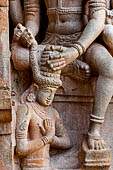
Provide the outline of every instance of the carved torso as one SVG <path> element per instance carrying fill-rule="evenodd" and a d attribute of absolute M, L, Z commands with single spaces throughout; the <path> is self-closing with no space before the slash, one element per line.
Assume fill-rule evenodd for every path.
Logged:
<path fill-rule="evenodd" d="M 48 22 L 48 26 L 46 36 L 46 38 L 44 42 L 47 43 L 59 45 L 62 45 L 69 46 L 61 43 L 66 41 L 66 39 L 65 41 L 66 35 L 68 39 L 67 41 L 69 41 L 71 40 L 72 43 L 75 43 L 72 41 L 76 41 L 80 36 L 81 31 L 82 32 L 84 27 L 83 20 L 83 0 L 69 0 L 71 1 L 63 0 L 56 0 L 54 1 L 50 0 L 46 0 L 45 3 L 47 8 Z M 51 35 L 49 34 L 52 34 L 53 38 L 50 38 L 53 40 L 54 38 L 54 42 L 49 39 L 49 38 Z M 48 39 L 50 40 L 48 43 Z M 57 36 L 60 35 L 59 37 Z M 58 39 L 60 38 L 61 40 Z M 63 36 L 64 34 L 64 38 Z M 68 42 L 67 43 L 68 45 Z"/>
<path fill-rule="evenodd" d="M 83 29 L 82 18 L 82 13 L 83 15 L 82 8 L 82 0 L 78 1 L 72 0 L 69 1 L 65 0 L 57 0 L 53 2 L 52 0 L 49 0 L 45 2 L 47 7 L 47 13 L 49 21 L 48 30 L 48 32 L 55 33 L 64 34 L 62 35 L 69 34 L 73 34 L 73 33 L 81 31 Z"/>

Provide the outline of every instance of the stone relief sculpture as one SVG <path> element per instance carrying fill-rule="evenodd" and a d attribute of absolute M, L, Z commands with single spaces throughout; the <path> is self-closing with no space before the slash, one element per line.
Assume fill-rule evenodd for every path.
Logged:
<path fill-rule="evenodd" d="M 88 20 L 87 25 L 86 22 L 85 5 L 87 2 L 85 1 L 67 1 L 59 0 L 53 1 L 49 0 L 45 2 L 47 10 L 48 22 L 48 26 L 46 31 L 45 38 L 42 42 L 41 45 L 37 45 L 37 55 L 35 54 L 34 45 L 36 48 L 36 44 L 34 44 L 34 38 L 39 31 L 40 25 L 40 1 L 30 0 L 24 0 L 24 20 L 20 21 L 20 23 L 23 23 L 25 27 L 22 33 L 21 25 L 17 25 L 17 32 L 15 31 L 12 47 L 12 57 L 14 65 L 17 70 L 23 70 L 28 69 L 31 67 L 33 74 L 34 79 L 37 84 L 40 83 L 39 88 L 41 84 L 41 79 L 38 73 L 39 69 L 37 63 L 40 62 L 40 73 L 44 76 L 51 77 L 54 81 L 54 71 L 57 78 L 58 79 L 61 70 L 73 61 L 74 66 L 77 66 L 85 76 L 89 75 L 91 69 L 91 74 L 98 76 L 98 80 L 97 80 L 94 98 L 94 103 L 92 112 L 90 115 L 90 124 L 88 133 L 87 144 L 89 150 L 98 151 L 105 150 L 106 152 L 107 147 L 103 139 L 100 134 L 101 127 L 104 121 L 104 116 L 110 101 L 113 94 L 113 63 L 112 54 L 110 50 L 108 51 L 106 47 L 99 43 L 95 41 L 98 36 L 103 32 L 105 24 L 106 14 L 106 0 L 88 0 L 88 10 L 87 9 Z M 76 59 L 81 57 L 86 64 Z M 52 123 L 47 120 L 45 123 L 45 128 L 48 129 L 47 122 Z M 19 3 L 16 1 L 12 2 L 12 8 L 15 3 Z M 38 75 L 40 80 L 39 81 L 36 75 Z M 46 84 L 45 80 L 42 85 Z M 32 48 L 30 51 L 28 47 Z M 42 138 L 41 143 L 42 147 Z M 32 106 L 30 105 L 28 108 Z M 18 28 L 20 31 L 19 33 Z"/>
<path fill-rule="evenodd" d="M 48 48 L 48 47 L 44 49 L 43 55 L 50 56 L 50 67 L 53 71 L 61 69 L 76 59 L 77 57 L 82 55 L 90 45 L 98 36 L 102 31 L 104 27 L 105 17 L 105 13 L 106 1 L 89 1 L 89 9 L 90 13 L 89 16 L 90 18 L 88 23 L 85 28 L 82 34 L 84 26 L 81 22 L 82 9 L 81 3 L 83 2 L 78 2 L 77 8 L 71 1 L 69 7 L 66 1 L 63 5 L 62 1 L 58 3 L 59 10 L 58 13 L 59 17 L 59 25 L 61 22 L 62 24 L 62 27 L 57 24 L 55 24 L 58 19 L 58 18 L 54 17 L 56 19 L 55 22 L 51 21 L 53 17 L 51 15 L 56 14 L 57 5 L 51 3 L 47 4 L 47 11 L 49 19 L 48 28 L 46 33 L 45 40 L 41 44 L 54 44 Z M 91 117 L 91 126 L 89 134 L 93 134 L 89 136 L 89 147 L 93 149 L 101 149 L 105 147 L 105 145 L 102 140 L 96 143 L 96 139 L 91 139 L 90 136 L 100 137 L 100 127 L 99 125 L 103 123 L 104 118 L 104 114 L 106 109 L 109 102 L 106 98 L 110 100 L 112 95 L 111 90 L 109 95 L 108 90 L 104 90 L 103 88 L 103 81 L 105 81 L 108 85 L 113 82 L 111 78 L 109 83 L 108 78 L 110 76 L 106 76 L 106 73 L 103 80 L 103 75 L 99 77 L 97 85 L 97 93 L 96 91 L 95 96 L 94 113 L 91 115 L 94 116 L 93 120 Z M 25 26 L 32 32 L 34 36 L 37 34 L 39 29 L 40 5 L 38 1 L 36 2 L 24 1 L 25 15 Z M 87 51 L 86 55 L 84 57 L 86 61 L 89 65 L 93 64 L 92 73 L 95 69 L 94 74 L 99 74 L 97 69 L 98 65 L 97 63 L 93 63 L 93 50 L 95 48 L 99 50 L 98 54 L 98 51 L 96 56 L 94 51 L 94 62 L 99 62 L 99 70 L 101 65 L 103 70 L 103 62 L 100 62 L 101 58 L 100 55 L 98 60 L 95 60 L 95 57 L 98 56 L 100 52 L 100 50 L 105 50 L 105 59 L 110 58 L 110 64 L 112 60 L 111 56 L 102 45 L 98 44 L 93 44 Z M 23 62 L 26 55 L 27 61 L 29 58 L 29 54 L 28 49 L 22 47 L 13 48 L 13 55 L 12 55 L 15 66 L 19 67 L 23 69 L 24 66 L 29 65 L 28 62 Z M 64 42 L 66 43 L 66 37 L 70 36 L 68 44 L 63 44 Z M 78 12 L 80 18 L 77 20 L 78 24 L 76 24 L 75 19 L 78 15 Z M 72 40 L 71 35 L 75 34 L 76 32 L 77 34 L 73 40 Z M 64 35 L 64 41 L 60 40 L 61 35 Z M 22 43 L 25 38 L 24 36 L 20 39 Z M 56 25 L 53 28 L 51 25 L 52 22 Z M 63 13 L 67 13 L 66 19 Z M 68 20 L 68 14 L 72 20 Z M 105 108 L 100 105 L 102 101 L 102 105 L 106 106 Z M 56 45 L 64 45 L 65 47 L 61 46 L 55 46 Z M 65 21 L 63 23 L 60 20 L 60 19 Z M 70 25 L 66 24 L 70 21 Z M 21 63 L 25 63 L 23 67 Z M 74 41 L 73 42 L 72 45 L 70 41 Z M 69 43 L 70 48 L 67 47 Z M 104 89 L 108 88 L 106 85 Z M 99 108 L 96 106 L 100 104 Z M 54 63 L 57 59 L 58 62 Z M 104 94 L 100 91 L 103 90 Z M 98 30 L 97 27 L 97 22 L 98 24 Z M 54 32 L 50 30 L 53 29 Z M 22 50 L 22 53 L 19 51 Z M 107 62 L 107 66 L 108 64 L 109 62 Z M 98 119 L 97 121 L 94 119 Z M 108 68 L 107 71 L 108 74 Z M 74 26 L 75 23 L 75 28 Z M 79 24 L 79 29 L 78 27 Z"/>

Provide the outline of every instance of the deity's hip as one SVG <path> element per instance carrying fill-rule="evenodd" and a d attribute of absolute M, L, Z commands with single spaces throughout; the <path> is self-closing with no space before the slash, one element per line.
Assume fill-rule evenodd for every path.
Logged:
<path fill-rule="evenodd" d="M 48 44 L 53 45 L 60 45 L 68 47 L 74 46 L 73 45 L 80 37 L 82 33 L 83 32 L 77 32 L 73 34 L 69 35 L 61 35 L 56 33 L 52 33 L 46 32 L 45 38 L 41 44 L 44 45 Z"/>

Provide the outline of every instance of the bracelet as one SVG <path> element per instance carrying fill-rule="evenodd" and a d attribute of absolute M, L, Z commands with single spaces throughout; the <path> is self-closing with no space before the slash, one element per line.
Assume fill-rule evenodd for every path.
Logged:
<path fill-rule="evenodd" d="M 82 54 L 80 49 L 75 43 L 73 47 L 78 51 L 79 55 L 80 57 L 81 55 Z"/>
<path fill-rule="evenodd" d="M 48 140 L 47 136 L 44 136 L 40 139 L 43 141 L 44 145 L 48 144 L 49 140 Z"/>
<path fill-rule="evenodd" d="M 82 51 L 83 55 L 86 51 L 85 47 L 78 41 L 76 41 L 75 44 L 77 44 L 81 47 L 83 52 Z"/>
<path fill-rule="evenodd" d="M 104 117 L 98 116 L 91 114 L 90 117 L 90 121 L 92 121 L 98 123 L 104 123 Z"/>

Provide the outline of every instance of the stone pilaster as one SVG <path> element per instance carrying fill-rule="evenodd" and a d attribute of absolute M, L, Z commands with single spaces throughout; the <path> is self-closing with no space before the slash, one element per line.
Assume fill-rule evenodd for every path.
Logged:
<path fill-rule="evenodd" d="M 12 118 L 11 113 L 11 101 L 10 74 L 10 60 L 9 41 L 9 21 L 8 12 L 9 8 L 8 4 L 8 0 L 0 0 L 0 170 L 12 170 L 12 143 L 11 132 L 12 134 L 11 126 L 11 122 Z"/>

